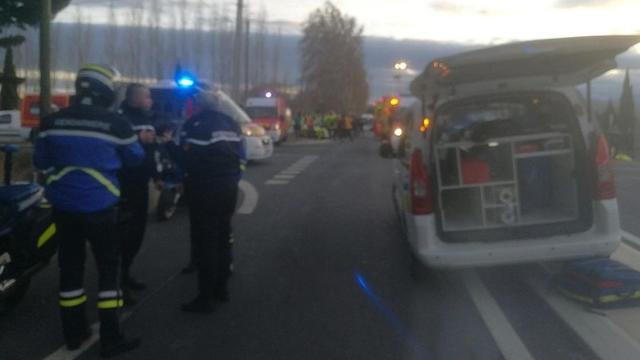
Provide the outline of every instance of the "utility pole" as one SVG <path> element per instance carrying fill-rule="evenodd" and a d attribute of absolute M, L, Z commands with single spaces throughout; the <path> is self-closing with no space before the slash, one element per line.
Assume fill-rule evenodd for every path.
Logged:
<path fill-rule="evenodd" d="M 233 99 L 237 101 L 239 100 L 240 92 L 239 90 L 240 86 L 241 60 L 242 45 L 243 17 L 243 0 L 237 0 L 236 26 L 234 40 L 233 65 L 232 92 Z"/>
<path fill-rule="evenodd" d="M 40 52 L 39 56 L 40 68 L 40 119 L 49 114 L 51 107 L 51 90 L 50 67 L 51 59 L 50 36 L 51 10 L 51 0 L 40 0 L 40 33 L 39 46 Z"/>
<path fill-rule="evenodd" d="M 250 66 L 250 20 L 247 15 L 245 22 L 245 38 L 244 69 L 244 81 L 245 79 L 244 88 L 244 96 L 245 100 L 248 96 L 250 83 L 249 77 L 250 77 L 249 71 Z"/>

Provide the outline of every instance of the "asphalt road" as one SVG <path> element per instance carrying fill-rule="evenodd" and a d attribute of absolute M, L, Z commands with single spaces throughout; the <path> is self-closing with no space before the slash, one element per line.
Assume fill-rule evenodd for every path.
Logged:
<path fill-rule="evenodd" d="M 640 162 L 616 162 L 615 166 L 618 197 L 620 212 L 620 220 L 623 229 L 637 236 L 640 236 L 640 210 L 640 192 L 638 188 L 640 184 Z"/>
<path fill-rule="evenodd" d="M 122 359 L 514 359 L 594 359 L 598 359 L 587 345 L 560 319 L 526 281 L 533 276 L 544 276 L 537 265 L 485 269 L 476 271 L 420 273 L 418 280 L 410 270 L 410 256 L 394 216 L 390 193 L 392 161 L 378 158 L 375 141 L 364 138 L 352 143 L 290 144 L 277 148 L 275 157 L 265 162 L 251 165 L 245 179 L 258 190 L 259 198 L 255 212 L 235 217 L 235 272 L 231 284 L 231 302 L 218 308 L 214 314 L 202 316 L 181 313 L 179 305 L 195 296 L 195 276 L 178 274 L 188 258 L 188 230 L 186 213 L 182 209 L 171 222 L 150 224 L 146 241 L 134 273 L 149 284 L 150 289 L 141 294 L 142 301 L 135 308 L 125 310 L 124 327 L 127 333 L 143 335 L 143 345 Z M 14 312 L 0 319 L 0 359 L 41 359 L 55 353 L 56 359 L 71 358 L 64 352 L 56 352 L 62 345 L 57 305 L 57 271 L 53 262 L 49 268 L 37 275 L 25 300 Z M 623 225 L 640 235 L 640 227 L 629 214 L 640 214 L 640 196 L 632 187 L 633 179 L 640 177 L 640 170 L 628 165 L 619 177 Z M 95 272 L 89 263 L 85 284 L 90 294 L 95 294 Z M 98 358 L 98 348 L 94 345 L 79 356 L 83 359 Z M 510 346 L 518 352 L 518 343 L 525 352 L 516 357 L 504 355 Z M 93 323 L 95 312 L 89 311 Z"/>

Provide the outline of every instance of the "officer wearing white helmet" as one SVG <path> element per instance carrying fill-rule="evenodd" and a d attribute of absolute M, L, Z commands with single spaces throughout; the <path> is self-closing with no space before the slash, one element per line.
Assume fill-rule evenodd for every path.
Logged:
<path fill-rule="evenodd" d="M 85 242 L 89 243 L 94 255 L 99 274 L 99 289 L 97 305 L 100 319 L 101 356 L 109 357 L 131 350 L 139 345 L 140 339 L 126 339 L 121 332 L 118 315 L 123 300 L 118 282 L 119 258 L 119 243 L 116 232 L 116 208 L 120 195 L 117 173 L 124 166 L 135 166 L 143 160 L 144 153 L 130 124 L 124 119 L 108 110 L 115 100 L 115 83 L 118 71 L 108 66 L 89 64 L 79 70 L 75 84 L 76 95 L 71 106 L 42 119 L 40 131 L 35 147 L 34 165 L 46 175 L 46 196 L 53 206 L 55 222 L 60 239 L 58 258 L 60 273 L 59 303 L 61 311 L 64 339 L 69 350 L 78 349 L 91 335 L 85 312 L 87 297 L 83 288 L 85 256 Z"/>

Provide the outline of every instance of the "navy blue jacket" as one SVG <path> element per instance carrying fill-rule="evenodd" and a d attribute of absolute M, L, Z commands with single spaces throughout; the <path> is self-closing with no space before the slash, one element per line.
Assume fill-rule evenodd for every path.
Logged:
<path fill-rule="evenodd" d="M 145 154 L 143 162 L 137 166 L 125 168 L 120 171 L 119 176 L 121 183 L 123 197 L 128 197 L 132 192 L 147 191 L 149 180 L 157 177 L 157 166 L 155 158 L 155 154 L 157 150 L 157 145 L 154 143 L 150 144 L 141 144 Z M 155 116 L 140 109 L 130 107 L 124 102 L 121 107 L 121 114 L 131 125 L 136 134 L 144 130 L 150 130 L 155 131 Z"/>
<path fill-rule="evenodd" d="M 123 118 L 100 107 L 77 104 L 46 117 L 41 121 L 40 132 L 35 146 L 34 159 L 35 166 L 47 174 L 46 196 L 56 209 L 69 212 L 86 213 L 103 210 L 115 205 L 119 201 L 120 189 L 117 174 L 122 167 L 138 165 L 144 159 L 144 153 L 130 124 Z"/>
<path fill-rule="evenodd" d="M 180 142 L 183 148 L 182 165 L 186 173 L 188 182 L 200 184 L 213 184 L 220 181 L 239 181 L 242 175 L 242 169 L 246 161 L 245 147 L 240 127 L 232 118 L 220 112 L 214 111 L 204 111 L 187 120 L 182 129 Z"/>

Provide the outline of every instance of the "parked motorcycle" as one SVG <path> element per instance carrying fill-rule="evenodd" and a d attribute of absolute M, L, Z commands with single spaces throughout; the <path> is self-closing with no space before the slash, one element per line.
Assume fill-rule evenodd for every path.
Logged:
<path fill-rule="evenodd" d="M 162 185 L 156 211 L 158 221 L 166 221 L 172 218 L 176 211 L 183 193 L 182 176 L 182 172 L 174 161 L 169 151 L 170 143 L 160 144 L 156 153 L 156 164 L 158 164 L 158 171 Z"/>
<path fill-rule="evenodd" d="M 182 183 L 174 179 L 166 179 L 166 178 L 162 180 L 163 184 L 160 194 L 156 211 L 158 221 L 166 221 L 172 218 L 176 211 L 182 196 Z"/>
<path fill-rule="evenodd" d="M 5 156 L 4 172 L 4 185 L 0 187 L 0 313 L 7 312 L 17 305 L 26 293 L 32 277 L 46 266 L 57 250 L 56 228 L 52 218 L 52 210 L 43 195 L 43 187 L 33 183 L 11 183 L 12 155 L 18 151 L 18 147 L 13 145 L 0 146 L 0 151 L 4 152 Z"/>

